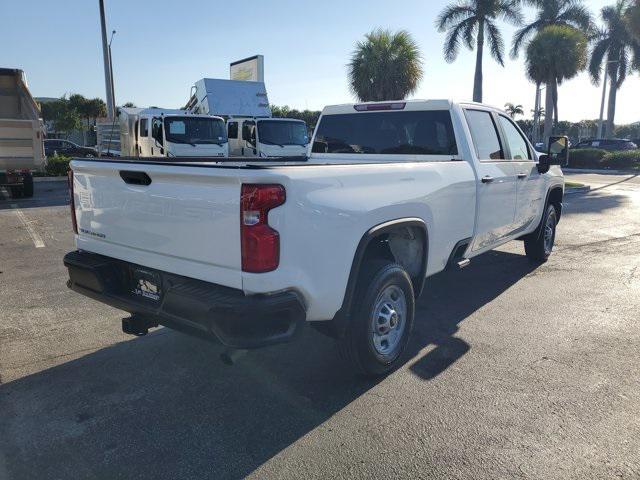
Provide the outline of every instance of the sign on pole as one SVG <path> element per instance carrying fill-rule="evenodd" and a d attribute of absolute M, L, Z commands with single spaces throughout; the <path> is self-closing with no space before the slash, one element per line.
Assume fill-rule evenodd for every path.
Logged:
<path fill-rule="evenodd" d="M 264 55 L 256 55 L 251 57 L 236 61 L 230 64 L 230 80 L 255 81 L 264 82 Z"/>

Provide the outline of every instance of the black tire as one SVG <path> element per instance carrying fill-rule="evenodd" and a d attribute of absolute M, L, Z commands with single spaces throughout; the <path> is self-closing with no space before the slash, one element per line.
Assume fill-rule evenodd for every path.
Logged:
<path fill-rule="evenodd" d="M 23 181 L 23 196 L 29 198 L 33 197 L 34 193 L 34 180 L 32 174 L 26 174 Z"/>
<path fill-rule="evenodd" d="M 368 376 L 381 376 L 389 373 L 399 366 L 413 327 L 415 308 L 414 292 L 410 277 L 400 265 L 386 261 L 374 261 L 364 266 L 354 298 L 353 315 L 344 337 L 340 339 L 339 346 L 342 357 L 353 366 L 358 373 Z M 375 327 L 388 329 L 385 336 L 373 331 Z M 377 323 L 382 317 L 383 312 L 386 316 L 386 325 Z M 384 338 L 394 339 L 387 341 L 388 352 L 384 352 Z M 396 313 L 394 322 L 392 313 Z M 382 304 L 383 311 L 378 311 Z M 387 306 L 395 306 L 388 310 Z M 402 312 L 403 301 L 405 308 Z"/>
<path fill-rule="evenodd" d="M 557 214 L 554 205 L 548 205 L 544 214 L 540 225 L 537 230 L 525 238 L 524 243 L 526 255 L 532 261 L 538 263 L 546 262 L 552 251 L 555 239 L 557 220 Z"/>
<path fill-rule="evenodd" d="M 10 186 L 9 189 L 11 197 L 12 198 L 21 198 L 23 195 L 23 187 L 21 186 Z"/>

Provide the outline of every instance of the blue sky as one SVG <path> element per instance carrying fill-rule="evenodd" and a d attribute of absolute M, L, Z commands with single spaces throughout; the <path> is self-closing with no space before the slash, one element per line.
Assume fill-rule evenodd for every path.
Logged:
<path fill-rule="evenodd" d="M 314 0 L 245 0 L 241 1 L 195 0 L 106 0 L 108 30 L 117 29 L 113 47 L 116 99 L 119 104 L 130 101 L 142 106 L 180 107 L 187 99 L 190 86 L 202 77 L 228 78 L 228 63 L 255 54 L 265 55 L 265 78 L 271 103 L 299 108 L 319 109 L 326 104 L 353 102 L 346 80 L 346 65 L 355 44 L 366 33 L 377 27 L 408 30 L 420 45 L 426 74 L 414 98 L 452 98 L 466 101 L 471 97 L 475 55 L 465 49 L 454 64 L 447 64 L 442 57 L 443 36 L 433 26 L 435 17 L 447 2 L 418 0 Z M 0 6 L 0 42 L 3 46 L 0 67 L 15 67 L 25 69 L 33 95 L 55 97 L 70 93 L 104 97 L 104 80 L 97 0 L 22 0 L 18 2 L 4 1 Z M 486 56 L 484 64 L 484 102 L 500 106 L 507 102 L 523 104 L 527 112 L 533 107 L 534 87 L 524 78 L 522 60 L 508 60 L 504 69 Z M 559 88 L 560 119 L 575 120 L 598 117 L 600 93 L 584 73 Z M 617 124 L 640 120 L 640 75 L 629 77 L 618 95 Z M 592 0 L 584 2 L 595 13 L 614 0 Z M 504 25 L 502 30 L 509 44 L 514 28 Z M 532 17 L 532 10 L 525 10 L 527 17 Z"/>

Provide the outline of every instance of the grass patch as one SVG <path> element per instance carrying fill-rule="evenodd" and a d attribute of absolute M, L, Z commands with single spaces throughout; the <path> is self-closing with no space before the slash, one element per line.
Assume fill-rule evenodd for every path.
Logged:
<path fill-rule="evenodd" d="M 565 181 L 565 188 L 578 188 L 586 186 L 582 183 L 577 182 Z"/>

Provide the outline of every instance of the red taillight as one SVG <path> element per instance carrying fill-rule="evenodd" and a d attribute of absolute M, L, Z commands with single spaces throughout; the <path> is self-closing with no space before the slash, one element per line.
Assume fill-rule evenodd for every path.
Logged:
<path fill-rule="evenodd" d="M 243 184 L 241 188 L 241 206 L 240 210 L 242 270 L 246 272 L 259 273 L 275 270 L 279 265 L 279 233 L 268 225 L 268 211 L 284 203 L 286 198 L 284 186 L 275 184 Z"/>
<path fill-rule="evenodd" d="M 74 188 L 74 184 L 73 171 L 69 169 L 68 174 L 68 182 L 70 201 L 70 206 L 72 223 L 74 234 L 78 234 L 77 220 L 75 211 Z"/>

